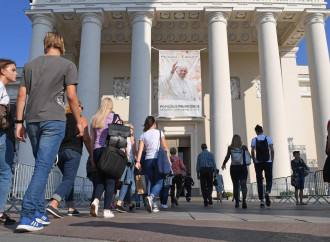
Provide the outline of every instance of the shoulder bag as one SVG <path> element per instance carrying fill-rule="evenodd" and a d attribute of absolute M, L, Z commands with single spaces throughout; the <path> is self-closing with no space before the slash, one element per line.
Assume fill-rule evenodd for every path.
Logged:
<path fill-rule="evenodd" d="M 171 173 L 171 166 L 168 160 L 167 151 L 164 150 L 161 145 L 161 131 L 159 130 L 160 137 L 159 142 L 160 140 L 159 146 L 157 162 L 157 166 L 159 174 L 164 176 Z"/>
<path fill-rule="evenodd" d="M 309 175 L 310 171 L 310 169 L 305 162 L 301 159 L 301 161 L 304 165 L 303 164 L 304 175 L 305 177 Z"/>

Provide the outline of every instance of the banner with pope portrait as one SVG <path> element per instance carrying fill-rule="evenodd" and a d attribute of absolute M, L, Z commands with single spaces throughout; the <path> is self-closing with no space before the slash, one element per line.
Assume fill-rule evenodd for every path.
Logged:
<path fill-rule="evenodd" d="M 202 111 L 201 99 L 202 99 L 201 77 L 200 56 L 200 50 L 159 50 L 159 78 L 158 101 L 158 109 L 159 117 L 201 117 Z"/>

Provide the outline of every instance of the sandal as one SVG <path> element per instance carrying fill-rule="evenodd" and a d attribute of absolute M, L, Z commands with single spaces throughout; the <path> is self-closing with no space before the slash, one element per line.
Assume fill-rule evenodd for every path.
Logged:
<path fill-rule="evenodd" d="M 0 217 L 0 223 L 3 223 L 5 225 L 12 225 L 16 222 L 15 220 L 10 218 L 7 214 L 3 213 Z"/>

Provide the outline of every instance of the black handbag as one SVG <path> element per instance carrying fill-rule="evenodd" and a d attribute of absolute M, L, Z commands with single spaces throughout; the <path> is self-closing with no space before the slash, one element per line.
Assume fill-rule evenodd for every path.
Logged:
<path fill-rule="evenodd" d="M 127 137 L 129 137 L 131 136 L 130 131 L 130 127 L 126 126 L 124 126 L 121 124 L 116 124 L 115 121 L 117 120 L 118 116 L 119 115 L 115 114 L 114 113 L 113 122 L 108 125 L 108 136 L 107 138 L 108 144 L 106 145 L 118 148 L 126 148 L 127 144 Z"/>
<path fill-rule="evenodd" d="M 106 147 L 105 147 L 103 151 L 100 159 L 98 163 L 98 166 L 99 170 L 111 176 L 116 178 L 120 178 L 124 172 L 127 165 L 128 161 L 126 153 L 119 149 L 114 147 L 108 146 Z"/>

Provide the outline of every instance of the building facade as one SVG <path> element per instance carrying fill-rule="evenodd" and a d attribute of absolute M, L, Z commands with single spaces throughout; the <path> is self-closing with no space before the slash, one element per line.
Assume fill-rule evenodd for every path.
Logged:
<path fill-rule="evenodd" d="M 164 132 L 170 147 L 176 147 L 196 182 L 195 166 L 201 143 L 206 143 L 215 155 L 217 167 L 221 167 L 233 134 L 239 134 L 242 138 L 243 143 L 250 147 L 251 140 L 255 135 L 254 128 L 256 124 L 262 125 L 266 135 L 273 139 L 275 152 L 274 169 L 274 177 L 283 177 L 291 174 L 290 162 L 293 150 L 299 149 L 314 168 L 322 168 L 325 158 L 326 123 L 330 116 L 329 57 L 324 22 L 329 13 L 323 0 L 306 0 L 260 1 L 256 0 L 224 1 L 142 0 L 138 1 L 100 0 L 32 0 L 31 9 L 25 11 L 32 22 L 32 38 L 30 52 L 30 60 L 43 54 L 43 39 L 46 32 L 55 30 L 65 37 L 66 58 L 71 60 L 77 65 L 79 74 L 78 97 L 84 105 L 83 114 L 89 121 L 96 112 L 102 97 L 109 96 L 114 99 L 114 111 L 120 114 L 124 121 L 130 121 L 135 127 L 137 139 L 142 133 L 142 126 L 147 115 L 152 115 L 156 117 L 158 125 Z M 161 117 L 158 113 L 158 68 L 159 50 L 201 50 L 202 108 L 202 117 Z M 309 67 L 301 67 L 296 64 L 297 44 L 306 36 Z M 21 144 L 18 157 L 19 161 L 33 160 L 29 145 Z M 228 169 L 224 173 L 226 188 L 232 187 Z M 249 181 L 255 181 L 253 164 L 249 170 Z M 86 151 L 79 172 L 84 175 L 84 164 L 87 158 Z"/>

